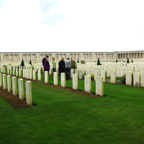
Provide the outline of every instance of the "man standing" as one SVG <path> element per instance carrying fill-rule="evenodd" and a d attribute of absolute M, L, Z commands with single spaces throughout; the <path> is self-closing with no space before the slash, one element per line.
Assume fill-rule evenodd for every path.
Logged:
<path fill-rule="evenodd" d="M 48 59 L 48 57 L 46 57 L 46 61 L 44 63 L 44 71 L 48 71 L 48 75 L 49 74 L 50 66 Z"/>
<path fill-rule="evenodd" d="M 70 80 L 71 78 L 70 72 L 71 68 L 71 63 L 68 57 L 66 61 L 65 59 L 65 66 L 66 76 L 66 80 Z"/>
<path fill-rule="evenodd" d="M 43 68 L 44 70 L 44 64 L 46 60 L 46 57 L 48 60 L 48 55 L 47 54 L 45 58 L 43 58 L 42 62 Z"/>
<path fill-rule="evenodd" d="M 56 62 L 54 56 L 53 58 L 53 63 L 52 61 L 53 67 L 53 72 L 56 72 Z"/>

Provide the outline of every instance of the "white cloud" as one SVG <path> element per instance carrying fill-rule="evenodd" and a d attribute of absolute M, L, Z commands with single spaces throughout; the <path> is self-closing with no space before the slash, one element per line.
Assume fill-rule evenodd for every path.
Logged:
<path fill-rule="evenodd" d="M 143 50 L 144 46 L 144 35 L 143 31 L 144 27 L 144 11 L 143 6 L 144 2 L 139 0 L 135 1 L 131 0 L 108 0 L 110 1 L 104 0 L 88 0 L 59 0 L 55 2 L 43 0 L 42 4 L 40 0 L 30 0 L 32 1 L 24 0 L 9 0 L 8 3 L 4 4 L 0 12 L 0 34 L 1 44 L 0 42 L 1 51 L 118 51 L 139 50 Z"/>

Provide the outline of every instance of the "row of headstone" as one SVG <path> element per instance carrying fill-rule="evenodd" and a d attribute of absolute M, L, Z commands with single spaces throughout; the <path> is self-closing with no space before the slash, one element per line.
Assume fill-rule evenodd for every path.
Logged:
<path fill-rule="evenodd" d="M 8 75 L 0 73 L 0 87 L 3 87 L 3 89 L 7 89 L 9 93 L 10 92 L 12 91 L 13 93 L 13 95 L 17 96 L 17 78 L 13 76 L 12 78 L 10 75 Z M 26 93 L 26 102 L 28 105 L 32 105 L 32 90 L 31 81 L 25 81 Z M 19 98 L 22 100 L 24 100 L 24 85 L 23 80 L 24 79 L 20 78 L 19 77 L 18 82 Z M 12 86 L 11 84 L 12 82 Z"/>

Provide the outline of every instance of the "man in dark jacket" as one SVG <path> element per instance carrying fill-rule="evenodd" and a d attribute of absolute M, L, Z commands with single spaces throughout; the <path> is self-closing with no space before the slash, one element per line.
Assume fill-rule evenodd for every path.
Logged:
<path fill-rule="evenodd" d="M 46 61 L 44 63 L 44 71 L 48 71 L 48 75 L 49 74 L 50 66 L 49 62 L 47 57 L 46 56 Z"/>
<path fill-rule="evenodd" d="M 64 59 L 63 57 L 59 63 L 59 76 L 61 76 L 61 73 L 64 72 L 65 72 L 65 64 Z"/>
<path fill-rule="evenodd" d="M 43 58 L 42 62 L 43 68 L 44 70 L 44 64 L 46 60 L 47 57 L 48 59 L 48 55 L 47 54 L 45 58 Z"/>

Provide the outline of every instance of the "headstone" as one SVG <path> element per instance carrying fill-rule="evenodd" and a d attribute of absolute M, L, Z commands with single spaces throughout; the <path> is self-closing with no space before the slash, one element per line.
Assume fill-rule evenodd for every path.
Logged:
<path fill-rule="evenodd" d="M 85 91 L 89 93 L 91 92 L 91 75 L 85 75 L 84 77 L 85 87 Z"/>
<path fill-rule="evenodd" d="M 73 89 L 77 90 L 78 88 L 78 74 L 73 74 L 72 85 L 73 85 Z"/>
<path fill-rule="evenodd" d="M 103 95 L 103 77 L 102 76 L 98 76 L 97 80 L 96 81 L 96 95 L 104 96 Z"/>
<path fill-rule="evenodd" d="M 18 75 L 18 68 L 16 68 L 16 78 Z"/>
<path fill-rule="evenodd" d="M 141 87 L 144 87 L 144 73 L 141 73 Z"/>
<path fill-rule="evenodd" d="M 29 69 L 25 70 L 27 71 L 27 79 L 30 79 L 30 74 Z"/>
<path fill-rule="evenodd" d="M 17 96 L 17 90 L 16 77 L 12 77 L 12 85 L 13 91 L 13 95 Z"/>
<path fill-rule="evenodd" d="M 54 80 L 54 85 L 58 85 L 58 76 L 57 72 L 53 72 L 54 78 L 53 76 Z"/>
<path fill-rule="evenodd" d="M 105 71 L 103 69 L 101 73 L 103 74 L 101 76 L 103 77 L 103 81 L 104 83 L 106 79 L 105 76 Z"/>
<path fill-rule="evenodd" d="M 45 71 L 45 76 L 44 74 L 45 78 L 45 83 L 48 83 L 48 71 Z"/>
<path fill-rule="evenodd" d="M 19 77 L 21 77 L 21 69 L 19 67 Z"/>
<path fill-rule="evenodd" d="M 1 80 L 3 80 L 2 75 L 2 73 L 0 73 L 0 87 L 4 86 L 3 85 L 3 81 Z"/>
<path fill-rule="evenodd" d="M 13 75 L 15 75 L 15 68 L 13 66 Z"/>
<path fill-rule="evenodd" d="M 135 72 L 133 75 L 133 86 L 140 86 L 140 73 L 139 72 Z"/>
<path fill-rule="evenodd" d="M 3 74 L 3 89 L 6 89 L 6 74 Z"/>
<path fill-rule="evenodd" d="M 116 79 L 116 75 L 115 71 L 111 71 L 111 83 L 115 83 Z"/>
<path fill-rule="evenodd" d="M 111 69 L 109 67 L 107 70 L 107 77 L 110 77 L 111 71 Z"/>
<path fill-rule="evenodd" d="M 12 91 L 11 90 L 11 76 L 9 75 L 7 75 L 7 84 L 8 92 Z"/>
<path fill-rule="evenodd" d="M 64 87 L 66 86 L 66 77 L 65 73 L 61 73 L 61 86 Z"/>
<path fill-rule="evenodd" d="M 71 78 L 72 78 L 74 71 L 74 69 L 71 69 Z"/>
<path fill-rule="evenodd" d="M 96 81 L 98 76 L 99 76 L 98 70 L 95 70 L 94 75 L 94 80 Z"/>
<path fill-rule="evenodd" d="M 22 100 L 24 100 L 24 90 L 23 83 L 23 79 L 19 78 L 18 81 L 19 93 L 19 98 Z"/>
<path fill-rule="evenodd" d="M 31 81 L 26 81 L 26 102 L 28 105 L 32 105 L 32 86 Z"/>
<path fill-rule="evenodd" d="M 79 69 L 79 73 L 78 76 L 79 74 L 79 79 L 82 79 L 83 74 L 81 69 L 80 71 Z"/>
<path fill-rule="evenodd" d="M 130 85 L 131 87 L 132 83 L 132 73 L 131 72 L 127 72 L 126 75 L 126 85 Z"/>
<path fill-rule="evenodd" d="M 41 81 L 41 70 L 38 70 L 38 81 Z"/>
<path fill-rule="evenodd" d="M 36 80 L 36 72 L 37 71 L 33 70 L 33 80 Z"/>
<path fill-rule="evenodd" d="M 5 67 L 3 67 L 3 73 L 5 73 Z"/>
<path fill-rule="evenodd" d="M 29 72 L 30 76 L 30 79 L 32 79 L 32 70 L 30 68 Z"/>

